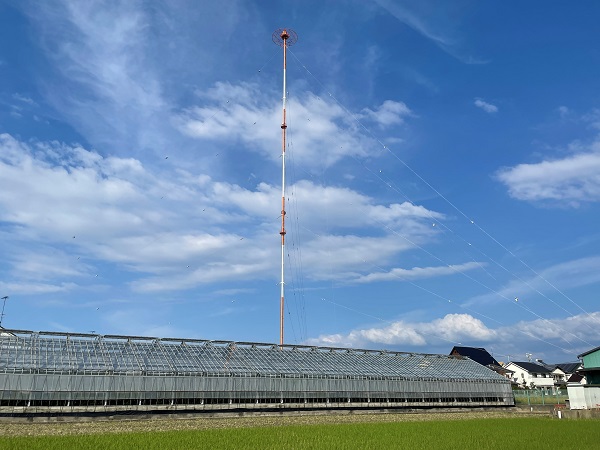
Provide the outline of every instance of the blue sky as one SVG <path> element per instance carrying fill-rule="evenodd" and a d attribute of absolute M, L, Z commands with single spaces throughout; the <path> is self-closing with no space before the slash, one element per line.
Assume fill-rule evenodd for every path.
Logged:
<path fill-rule="evenodd" d="M 271 41 L 273 31 L 291 27 L 300 37 L 288 54 L 288 144 L 286 150 L 286 343 L 448 353 L 454 345 L 484 346 L 502 361 L 525 359 L 525 353 L 553 362 L 576 360 L 576 355 L 600 344 L 600 230 L 600 98 L 599 5 L 594 2 L 411 2 L 384 0 L 296 1 L 172 1 L 0 1 L 0 294 L 9 296 L 2 325 L 9 328 L 267 342 L 279 341 L 282 49 Z"/>

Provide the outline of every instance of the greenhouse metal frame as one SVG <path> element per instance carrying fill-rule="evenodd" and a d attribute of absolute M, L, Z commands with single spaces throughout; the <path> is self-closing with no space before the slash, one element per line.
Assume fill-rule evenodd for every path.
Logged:
<path fill-rule="evenodd" d="M 188 339 L 8 330 L 2 330 L 0 337 L 0 413 L 129 411 L 184 410 L 278 409 L 460 407 L 514 406 L 514 399 L 509 380 L 468 358 L 442 355 L 356 349 Z"/>

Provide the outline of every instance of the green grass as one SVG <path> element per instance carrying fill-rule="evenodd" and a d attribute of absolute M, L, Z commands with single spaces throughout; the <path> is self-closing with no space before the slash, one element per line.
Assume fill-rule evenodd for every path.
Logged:
<path fill-rule="evenodd" d="M 65 450 L 72 449 L 220 449 L 295 449 L 388 449 L 401 448 L 420 449 L 495 449 L 518 448 L 536 449 L 561 448 L 596 449 L 600 440 L 600 422 L 591 420 L 561 420 L 550 418 L 521 418 L 382 423 L 365 423 L 267 427 L 257 428 L 237 428 L 130 433 L 53 436 L 25 436 L 0 438 L 0 449 L 23 449 Z"/>

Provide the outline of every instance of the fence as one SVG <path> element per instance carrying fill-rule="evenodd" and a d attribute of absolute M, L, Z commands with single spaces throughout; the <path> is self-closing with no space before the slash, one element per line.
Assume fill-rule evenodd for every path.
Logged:
<path fill-rule="evenodd" d="M 553 392 L 551 391 L 540 389 L 536 389 L 522 390 L 513 390 L 516 405 L 547 405 L 564 404 L 569 399 L 566 389 L 558 389 Z"/>

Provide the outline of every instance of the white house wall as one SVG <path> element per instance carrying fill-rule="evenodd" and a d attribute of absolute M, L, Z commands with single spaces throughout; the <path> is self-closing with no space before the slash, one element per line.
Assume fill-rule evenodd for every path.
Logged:
<path fill-rule="evenodd" d="M 535 377 L 527 371 L 519 366 L 514 364 L 510 364 L 506 366 L 506 368 L 513 371 L 512 380 L 519 384 L 519 386 L 523 386 L 524 381 L 527 388 L 531 387 L 533 382 L 534 387 L 541 388 L 552 388 L 554 385 L 554 379 L 551 374 L 538 374 L 539 376 Z"/>

